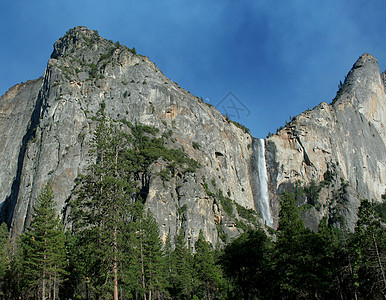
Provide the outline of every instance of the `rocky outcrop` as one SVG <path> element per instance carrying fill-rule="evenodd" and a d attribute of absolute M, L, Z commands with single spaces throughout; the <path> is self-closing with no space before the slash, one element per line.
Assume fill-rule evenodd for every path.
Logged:
<path fill-rule="evenodd" d="M 53 186 L 58 211 L 65 219 L 66 226 L 70 227 L 67 216 L 72 212 L 66 202 L 72 197 L 77 176 L 85 172 L 89 159 L 89 146 L 97 123 L 96 116 L 102 105 L 109 119 L 153 126 L 159 129 L 159 136 L 168 135 L 167 148 L 182 149 L 202 166 L 195 172 L 178 172 L 167 181 L 159 174 L 167 167 L 161 160 L 153 164 L 145 188 L 146 207 L 152 211 L 160 227 L 161 236 L 164 240 L 169 233 L 172 239 L 181 228 L 187 239 L 195 240 L 201 229 L 209 242 L 222 243 L 239 234 L 250 220 L 241 207 L 259 211 L 263 206 L 261 202 L 261 166 L 251 135 L 223 116 L 212 106 L 204 103 L 169 79 L 146 57 L 136 54 L 134 50 L 100 37 L 96 31 L 77 26 L 56 42 L 43 78 L 13 87 L 0 100 L 1 156 L 1 217 L 11 226 L 13 234 L 19 233 L 29 224 L 35 199 L 47 181 Z M 346 216 L 348 226 L 353 226 L 359 197 L 378 198 L 385 188 L 385 101 L 384 84 L 375 59 L 367 54 L 358 60 L 332 104 L 323 103 L 314 109 L 298 116 L 280 132 L 265 141 L 265 158 L 268 177 L 269 195 L 263 198 L 270 201 L 270 209 L 274 217 L 273 226 L 277 225 L 280 193 L 292 189 L 299 179 L 304 185 L 334 177 L 335 186 L 324 184 L 316 204 L 303 213 L 309 227 L 316 228 L 321 216 Z M 303 204 L 311 199 L 303 198 Z"/>
<path fill-rule="evenodd" d="M 311 111 L 306 111 L 295 118 L 281 131 L 267 140 L 272 153 L 270 163 L 275 166 L 270 173 L 272 185 L 271 190 L 275 196 L 283 190 L 299 181 L 304 185 L 310 184 L 312 180 L 319 182 L 323 181 L 326 173 L 335 175 L 335 187 L 328 186 L 329 192 L 325 184 L 319 199 L 320 205 L 318 210 L 314 207 L 308 213 L 308 225 L 315 230 L 322 216 L 330 214 L 340 206 L 340 213 L 345 219 L 345 226 L 352 229 L 356 221 L 356 211 L 361 198 L 373 199 L 378 202 L 385 191 L 386 173 L 386 141 L 385 136 L 386 112 L 386 99 L 383 82 L 376 59 L 368 54 L 364 54 L 358 60 L 350 71 L 332 104 L 322 103 Z M 341 182 L 348 183 L 346 196 L 338 203 L 333 201 L 333 191 L 337 192 L 341 186 Z"/>

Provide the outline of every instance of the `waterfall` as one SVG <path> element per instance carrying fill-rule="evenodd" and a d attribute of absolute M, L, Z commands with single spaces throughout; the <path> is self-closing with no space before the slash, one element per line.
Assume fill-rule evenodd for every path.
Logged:
<path fill-rule="evenodd" d="M 265 157 L 265 143 L 264 139 L 254 139 L 253 144 L 254 156 L 255 164 L 257 164 L 257 177 L 255 173 L 254 175 L 256 183 L 254 195 L 255 195 L 255 203 L 257 202 L 259 208 L 264 221 L 267 226 L 272 227 L 273 225 L 273 220 L 272 216 L 269 202 L 268 185 L 268 180 L 266 164 Z"/>

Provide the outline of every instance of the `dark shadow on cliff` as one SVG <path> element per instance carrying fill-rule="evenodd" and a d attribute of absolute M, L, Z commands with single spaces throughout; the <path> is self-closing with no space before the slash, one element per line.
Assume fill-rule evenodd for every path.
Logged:
<path fill-rule="evenodd" d="M 13 181 L 10 195 L 5 199 L 4 203 L 1 207 L 0 214 L 0 223 L 5 221 L 10 229 L 11 223 L 14 211 L 19 194 L 21 179 L 25 156 L 29 141 L 35 138 L 36 130 L 39 123 L 41 110 L 43 105 L 43 92 L 45 85 L 44 83 L 37 96 L 34 110 L 32 112 L 28 127 L 24 136 L 23 136 L 17 162 L 17 166 L 16 175 Z"/>

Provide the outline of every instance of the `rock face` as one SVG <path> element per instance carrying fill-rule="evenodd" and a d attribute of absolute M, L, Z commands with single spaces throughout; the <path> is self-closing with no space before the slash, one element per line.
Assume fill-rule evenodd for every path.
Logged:
<path fill-rule="evenodd" d="M 56 42 L 43 79 L 38 80 L 29 95 L 26 90 L 14 96 L 9 92 L 2 99 L 2 107 L 7 105 L 6 101 L 16 104 L 20 101 L 29 101 L 29 110 L 19 107 L 7 114 L 14 114 L 23 109 L 26 119 L 16 126 L 20 136 L 11 139 L 11 135 L 2 136 L 2 141 L 12 149 L 13 156 L 1 161 L 10 165 L 9 170 L 1 175 L 3 190 L 2 198 L 4 219 L 9 220 L 14 233 L 19 233 L 29 224 L 34 200 L 43 186 L 49 181 L 55 192 L 58 211 L 62 213 L 75 185 L 75 180 L 80 173 L 84 172 L 88 162 L 89 143 L 96 125 L 94 118 L 102 103 L 106 104 L 105 112 L 109 118 L 154 126 L 160 129 L 160 133 L 171 132 L 174 142 L 170 147 L 183 147 L 187 154 L 203 165 L 195 174 L 189 173 L 174 178 L 165 185 L 156 173 L 161 166 L 154 165 L 154 173 L 151 177 L 146 204 L 152 211 L 160 226 L 161 234 L 164 239 L 169 232 L 172 238 L 181 227 L 189 238 L 196 238 L 201 228 L 208 240 L 215 244 L 218 239 L 218 228 L 222 226 L 229 236 L 236 235 L 242 230 L 234 227 L 235 221 L 224 213 L 218 200 L 206 194 L 203 185 L 205 180 L 214 194 L 220 190 L 246 208 L 255 208 L 249 178 L 249 169 L 252 137 L 230 122 L 211 106 L 203 103 L 163 75 L 161 71 L 146 57 L 138 55 L 126 47 L 101 38 L 96 32 L 77 26 Z M 38 116 L 33 124 L 27 125 L 34 109 Z M 11 193 L 12 180 L 17 181 L 17 193 Z M 22 142 L 22 138 L 29 129 L 28 137 Z M 22 143 L 26 146 L 23 151 L 19 151 Z M 20 164 L 20 170 L 15 171 Z"/>
<path fill-rule="evenodd" d="M 166 166 L 153 164 L 147 190 L 146 205 L 153 213 L 160 227 L 161 237 L 165 239 L 169 233 L 172 239 L 182 228 L 187 239 L 195 240 L 202 229 L 207 240 L 216 245 L 240 234 L 248 221 L 240 206 L 259 211 L 263 207 L 260 176 L 258 166 L 259 162 L 252 136 L 220 114 L 216 109 L 198 99 L 169 79 L 146 57 L 136 54 L 134 50 L 99 37 L 97 32 L 77 26 L 56 42 L 43 78 L 13 87 L 0 99 L 1 156 L 0 183 L 1 217 L 11 226 L 13 234 L 20 233 L 30 222 L 33 204 L 43 185 L 49 182 L 54 189 L 58 212 L 65 217 L 71 212 L 65 203 L 72 195 L 77 177 L 86 170 L 89 159 L 89 144 L 96 126 L 95 117 L 103 102 L 108 118 L 159 127 L 159 134 L 167 133 L 173 137 L 167 147 L 181 148 L 202 166 L 194 173 L 179 173 L 166 183 L 158 174 Z M 277 225 L 280 192 L 293 187 L 299 179 L 305 184 L 322 181 L 328 169 L 339 180 L 335 187 L 327 186 L 320 191 L 319 203 L 303 214 L 308 226 L 315 228 L 323 215 L 334 215 L 338 206 L 330 198 L 344 188 L 344 202 L 338 214 L 346 216 L 348 225 L 352 227 L 360 197 L 379 199 L 385 188 L 385 102 L 384 81 L 381 77 L 376 60 L 369 55 L 363 55 L 353 67 L 337 97 L 331 105 L 323 103 L 313 110 L 301 114 L 276 135 L 265 141 L 265 157 L 268 179 L 269 209 L 273 216 L 273 226 Z"/>
<path fill-rule="evenodd" d="M 26 151 L 27 144 L 31 139 L 32 134 L 31 129 L 38 122 L 39 116 L 39 106 L 38 94 L 42 84 L 42 79 L 39 79 L 16 85 L 0 98 L 0 130 L 1 134 L 0 145 L 0 196 L 2 208 L 2 219 L 9 223 L 11 219 L 7 218 L 14 209 L 14 202 L 4 200 L 10 197 L 16 198 L 20 188 L 20 176 L 23 166 L 23 162 Z M 4 202 L 9 206 L 4 206 Z"/>
<path fill-rule="evenodd" d="M 386 122 L 386 99 L 383 81 L 380 74 L 377 60 L 369 54 L 364 54 L 358 60 L 350 71 L 332 104 L 322 103 L 311 111 L 307 111 L 298 116 L 276 135 L 268 139 L 267 143 L 270 150 L 271 180 L 271 192 L 276 196 L 291 184 L 295 184 L 298 180 L 307 185 L 313 180 L 317 182 L 323 181 L 326 175 L 334 177 L 335 187 L 325 185 L 321 192 L 318 210 L 314 206 L 307 214 L 308 225 L 315 230 L 320 220 L 324 215 L 330 215 L 330 219 L 337 213 L 344 218 L 344 225 L 351 229 L 355 226 L 356 218 L 356 212 L 360 199 L 365 198 L 380 201 L 381 195 L 385 192 L 386 168 L 385 126 Z M 345 188 L 344 197 L 338 200 L 338 190 Z"/>

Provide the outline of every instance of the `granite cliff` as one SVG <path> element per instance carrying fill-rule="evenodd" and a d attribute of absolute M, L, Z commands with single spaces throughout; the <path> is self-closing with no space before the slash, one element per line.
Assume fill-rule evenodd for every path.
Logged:
<path fill-rule="evenodd" d="M 305 211 L 304 218 L 309 227 L 316 230 L 320 219 L 327 215 L 332 222 L 351 229 L 355 226 L 357 208 L 362 198 L 381 201 L 381 195 L 385 193 L 386 167 L 385 129 L 386 119 L 385 109 L 386 99 L 384 87 L 384 82 L 380 73 L 377 60 L 369 54 L 364 54 L 357 61 L 352 68 L 331 104 L 323 102 L 312 110 L 307 111 L 294 118 L 284 129 L 267 140 L 270 171 L 271 191 L 274 199 L 283 191 L 298 183 L 308 186 L 313 181 L 319 183 L 317 199 L 311 199 L 304 196 L 304 201 L 312 205 L 311 209 Z"/>
<path fill-rule="evenodd" d="M 111 119 L 154 126 L 159 129 L 159 135 L 169 135 L 166 147 L 184 150 L 189 157 L 197 161 L 201 167 L 194 172 L 178 172 L 166 182 L 159 174 L 166 167 L 160 162 L 154 163 L 146 188 L 146 207 L 152 211 L 160 227 L 162 239 L 169 234 L 173 238 L 181 227 L 187 239 L 195 240 L 201 228 L 207 240 L 215 244 L 238 235 L 249 225 L 254 226 L 258 222 L 276 227 L 280 194 L 286 190 L 295 190 L 297 186 L 307 187 L 315 183 L 319 186 L 318 193 L 301 195 L 299 204 L 306 207 L 303 217 L 310 228 L 316 229 L 320 219 L 326 215 L 335 223 L 353 228 L 360 197 L 380 200 L 386 183 L 385 110 L 385 76 L 380 74 L 377 61 L 368 54 L 361 56 L 348 75 L 335 100 L 330 104 L 325 103 L 296 117 L 280 131 L 266 140 L 255 140 L 243 127 L 220 114 L 216 109 L 191 94 L 166 77 L 149 58 L 136 54 L 135 50 L 101 38 L 96 31 L 77 26 L 57 41 L 43 77 L 14 87 L 0 98 L 0 186 L 1 219 L 8 223 L 14 234 L 20 233 L 30 221 L 33 204 L 43 185 L 49 182 L 54 189 L 58 211 L 68 226 L 67 218 L 71 211 L 66 202 L 73 196 L 76 178 L 86 170 L 89 154 L 89 147 L 96 124 L 96 115 L 103 103 L 106 115 Z"/>

